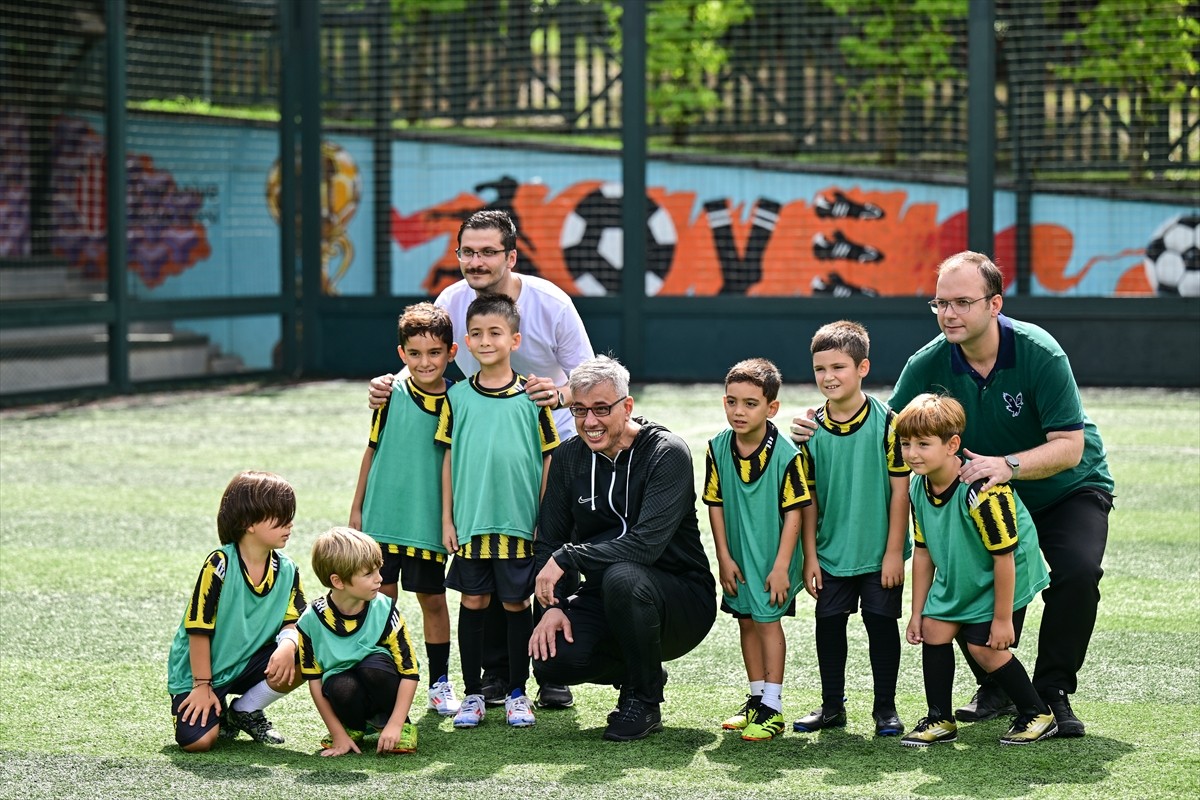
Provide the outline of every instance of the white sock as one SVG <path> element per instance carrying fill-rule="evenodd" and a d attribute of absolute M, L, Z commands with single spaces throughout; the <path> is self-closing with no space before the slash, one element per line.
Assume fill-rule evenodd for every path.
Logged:
<path fill-rule="evenodd" d="M 781 696 L 782 694 L 782 684 L 778 683 L 764 683 L 764 687 L 762 704 L 777 711 L 782 711 L 782 706 Z"/>
<path fill-rule="evenodd" d="M 230 705 L 232 709 L 239 712 L 250 712 L 263 709 L 282 697 L 286 696 L 285 693 L 277 692 L 268 685 L 267 681 L 264 680 L 254 686 Z"/>
<path fill-rule="evenodd" d="M 761 680 L 749 681 L 750 695 L 753 696 L 763 696 L 765 681 Z"/>

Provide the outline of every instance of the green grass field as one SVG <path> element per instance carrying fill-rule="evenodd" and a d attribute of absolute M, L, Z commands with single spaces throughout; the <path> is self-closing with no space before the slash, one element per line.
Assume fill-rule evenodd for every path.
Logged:
<path fill-rule="evenodd" d="M 751 745 L 721 731 L 718 722 L 740 704 L 745 691 L 735 625 L 723 616 L 700 648 L 670 666 L 664 733 L 633 744 L 604 743 L 599 736 L 616 694 L 610 687 L 579 686 L 574 710 L 540 713 L 535 729 L 509 731 L 496 711 L 478 731 L 461 731 L 419 710 L 420 747 L 413 757 L 315 757 L 323 727 L 304 689 L 271 707 L 271 717 L 289 741 L 274 749 L 240 739 L 202 755 L 184 755 L 174 746 L 165 685 L 165 654 L 203 557 L 217 544 L 214 518 L 227 479 L 243 467 L 277 471 L 293 482 L 300 498 L 295 533 L 287 551 L 301 566 L 310 596 L 320 590 L 307 562 L 314 535 L 346 520 L 369 421 L 365 383 L 328 382 L 155 395 L 75 406 L 5 411 L 0 417 L 0 798 L 468 798 L 680 798 L 809 797 L 1146 798 L 1195 797 L 1200 791 L 1200 393 L 1195 391 L 1087 390 L 1084 401 L 1105 437 L 1117 483 L 1099 621 L 1074 707 L 1088 726 L 1088 737 L 1002 750 L 997 741 L 1006 721 L 963 725 L 956 745 L 917 752 L 871 736 L 869 668 L 862 625 L 851 622 L 848 729 Z M 639 412 L 667 424 L 690 442 L 700 476 L 705 439 L 724 427 L 718 386 L 649 386 L 634 389 Z M 793 719 L 820 702 L 810 600 L 801 595 L 798 616 L 785 625 L 790 640 L 784 714 Z M 904 646 L 899 711 L 910 727 L 924 711 L 918 649 Z M 812 385 L 785 388 L 783 420 L 818 397 Z M 1034 662 L 1040 603 L 1034 603 L 1020 654 L 1027 666 Z M 400 600 L 419 643 L 420 615 L 414 599 Z M 970 675 L 960 661 L 955 698 L 968 699 Z"/>

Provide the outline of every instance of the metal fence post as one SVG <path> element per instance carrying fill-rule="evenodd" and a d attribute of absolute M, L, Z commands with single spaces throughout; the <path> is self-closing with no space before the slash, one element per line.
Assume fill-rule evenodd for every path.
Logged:
<path fill-rule="evenodd" d="M 297 48 L 298 35 L 294 4 L 289 0 L 278 0 L 279 39 L 280 57 L 279 90 L 280 124 L 279 133 L 280 149 L 280 206 L 281 368 L 284 374 L 291 376 L 299 373 L 298 345 L 299 329 L 296 273 L 298 232 L 297 225 L 296 122 L 298 110 L 297 85 L 300 55 Z"/>
<path fill-rule="evenodd" d="M 970 4 L 968 23 L 968 75 L 967 186 L 968 248 L 992 257 L 994 245 L 994 207 L 996 120 L 995 105 L 996 76 L 995 5 L 994 0 L 976 0 Z"/>
<path fill-rule="evenodd" d="M 622 326 L 622 359 L 634 378 L 644 373 L 643 345 L 645 294 L 645 266 L 647 234 L 646 167 L 647 141 L 646 70 L 646 7 L 641 3 L 625 4 L 621 19 L 622 31 L 622 51 L 621 90 L 623 195 L 621 217 L 624 234 L 621 291 L 623 303 Z"/>
<path fill-rule="evenodd" d="M 300 183 L 301 228 L 300 247 L 301 269 L 300 314 L 301 322 L 301 367 L 303 372 L 311 372 L 321 365 L 320 308 L 323 291 L 322 244 L 322 211 L 323 177 L 321 99 L 322 90 L 320 5 L 316 2 L 298 2 L 300 29 L 298 53 L 300 57 L 300 117 L 301 152 Z"/>
<path fill-rule="evenodd" d="M 128 285 L 128 197 L 126 154 L 127 124 L 127 85 L 126 0 L 107 0 L 105 33 L 106 41 L 106 61 L 105 146 L 107 167 L 105 188 L 107 208 L 108 301 L 115 313 L 108 327 L 108 379 L 113 389 L 125 393 L 131 391 L 129 332 Z"/>
<path fill-rule="evenodd" d="M 392 87 L 389 54 L 391 38 L 391 0 L 374 0 L 373 28 L 370 43 L 369 69 L 374 115 L 373 152 L 374 244 L 375 249 L 374 282 L 374 295 L 386 297 L 391 295 L 391 253 L 392 137 L 392 112 L 391 107 Z"/>

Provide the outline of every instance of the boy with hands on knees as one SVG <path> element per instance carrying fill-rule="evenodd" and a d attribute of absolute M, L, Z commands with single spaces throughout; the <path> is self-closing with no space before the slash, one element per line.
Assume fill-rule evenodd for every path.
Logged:
<path fill-rule="evenodd" d="M 1022 745 L 1052 737 L 1057 731 L 1055 717 L 1010 649 L 1017 646 L 1028 602 L 1050 581 L 1038 547 L 1037 534 L 1028 510 L 1006 482 L 984 489 L 984 478 L 967 485 L 958 480 L 962 460 L 958 453 L 967 419 L 960 403 L 949 397 L 922 393 L 898 415 L 895 425 L 904 457 L 916 476 L 910 487 L 915 545 L 912 575 L 912 614 L 905 633 L 909 644 L 922 644 L 922 664 L 928 713 L 900 743 L 916 748 L 957 740 L 957 727 L 951 703 L 955 663 L 952 642 L 961 631 L 967 641 L 970 654 L 1014 701 L 1018 714 L 1009 730 L 1000 739 L 1001 744 Z"/>
<path fill-rule="evenodd" d="M 296 505 L 293 487 L 280 476 L 267 472 L 245 471 L 233 477 L 222 495 L 217 522 L 221 547 L 208 555 L 171 646 L 168 663 L 168 690 L 172 698 L 176 742 L 187 752 L 208 752 L 219 738 L 234 738 L 243 730 L 259 743 L 280 744 L 285 740 L 266 718 L 263 709 L 300 685 L 295 666 L 298 639 L 294 625 L 306 606 L 296 563 L 279 552 L 290 538 Z M 226 707 L 226 695 L 242 695 Z"/>

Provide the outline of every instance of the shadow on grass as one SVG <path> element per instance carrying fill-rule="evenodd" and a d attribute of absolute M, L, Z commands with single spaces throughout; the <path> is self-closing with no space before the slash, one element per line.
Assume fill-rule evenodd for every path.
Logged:
<path fill-rule="evenodd" d="M 915 794 L 930 797 L 970 795 L 977 798 L 1006 798 L 1024 796 L 1041 787 L 1058 787 L 1065 789 L 1101 784 L 1110 778 L 1112 764 L 1133 751 L 1134 747 L 1127 742 L 1095 735 L 1074 739 L 1053 739 L 1025 746 L 1001 746 L 997 740 L 1006 728 L 1006 723 L 960 726 L 958 742 L 953 751 L 903 754 L 913 757 L 911 766 L 921 770 L 926 780 L 912 789 Z M 852 774 L 834 774 L 829 782 L 854 784 L 855 778 Z M 964 766 L 966 761 L 978 764 L 985 759 L 988 767 L 983 771 Z"/>
<path fill-rule="evenodd" d="M 960 725 L 958 742 L 952 745 L 937 745 L 926 749 L 902 747 L 898 737 L 879 738 L 833 729 L 814 734 L 788 734 L 770 743 L 743 742 L 736 732 L 728 732 L 719 746 L 705 753 L 710 762 L 727 765 L 726 778 L 742 784 L 761 784 L 780 779 L 797 770 L 818 770 L 822 775 L 813 782 L 830 787 L 863 787 L 885 782 L 898 788 L 911 785 L 910 793 L 927 797 L 966 796 L 997 799 L 1024 796 L 1043 786 L 1070 787 L 1100 784 L 1110 778 L 1110 765 L 1135 749 L 1126 742 L 1093 735 L 1080 739 L 1054 739 L 1026 746 L 1001 746 L 998 741 L 1007 723 Z"/>
<path fill-rule="evenodd" d="M 537 726 L 527 729 L 507 728 L 499 716 L 489 718 L 476 730 L 447 730 L 448 721 L 440 722 L 427 716 L 417 724 L 422 737 L 417 756 L 421 762 L 437 762 L 438 770 L 425 776 L 434 780 L 451 781 L 458 785 L 489 780 L 506 771 L 553 775 L 556 783 L 579 786 L 602 785 L 618 781 L 624 773 L 649 769 L 668 771 L 689 766 L 702 749 L 712 744 L 715 738 L 711 732 L 671 726 L 668 720 L 664 731 L 635 742 L 621 743 L 602 740 L 603 727 L 580 727 L 579 715 L 574 709 L 539 712 Z"/>

